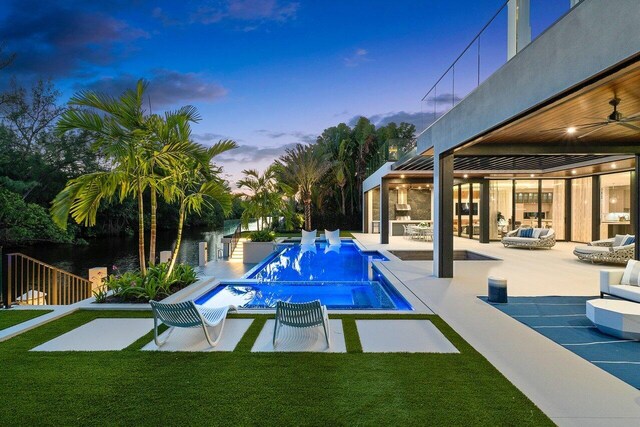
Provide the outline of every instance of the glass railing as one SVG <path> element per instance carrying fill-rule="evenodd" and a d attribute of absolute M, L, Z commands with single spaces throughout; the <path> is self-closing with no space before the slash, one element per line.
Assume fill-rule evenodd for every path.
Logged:
<path fill-rule="evenodd" d="M 507 62 L 508 42 L 508 7 L 509 1 L 505 1 L 438 79 L 421 100 L 421 110 L 425 121 L 424 125 L 425 129 L 457 104 L 503 65 Z M 571 9 L 572 0 L 530 0 L 531 42 L 535 39 Z"/>

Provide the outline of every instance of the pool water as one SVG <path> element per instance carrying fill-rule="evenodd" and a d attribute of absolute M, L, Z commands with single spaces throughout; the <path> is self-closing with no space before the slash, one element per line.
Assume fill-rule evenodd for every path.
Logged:
<path fill-rule="evenodd" d="M 386 257 L 377 252 L 362 252 L 351 242 L 344 242 L 340 247 L 329 246 L 325 243 L 317 243 L 313 245 L 302 245 L 298 244 L 285 246 L 247 273 L 243 279 L 221 283 L 213 289 L 196 299 L 195 303 L 207 307 L 217 307 L 227 305 L 234 305 L 240 308 L 255 309 L 275 308 L 277 301 L 304 302 L 319 300 L 330 309 L 339 310 L 413 310 L 411 306 L 394 286 L 372 265 L 372 261 L 388 261 Z"/>
<path fill-rule="evenodd" d="M 285 246 L 265 263 L 261 264 L 246 275 L 246 279 L 254 279 L 259 281 L 367 281 L 372 278 L 371 261 L 389 261 L 386 257 L 377 252 L 361 252 L 354 243 L 345 242 L 339 246 L 330 246 L 325 243 L 317 243 L 313 245 L 302 245 L 298 244 Z"/>

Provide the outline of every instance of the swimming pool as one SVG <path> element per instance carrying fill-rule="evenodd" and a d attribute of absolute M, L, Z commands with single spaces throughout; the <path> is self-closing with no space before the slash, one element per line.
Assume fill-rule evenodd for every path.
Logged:
<path fill-rule="evenodd" d="M 361 251 L 353 242 L 345 241 L 340 247 L 333 247 L 321 242 L 314 245 L 285 245 L 246 274 L 241 280 L 225 281 L 196 299 L 196 304 L 211 308 L 229 304 L 248 309 L 265 309 L 275 307 L 277 301 L 302 302 L 319 300 L 330 309 L 341 310 L 413 310 L 411 306 L 395 287 L 372 265 L 372 261 L 388 261 L 381 253 Z"/>
<path fill-rule="evenodd" d="M 296 244 L 283 246 L 274 254 L 246 274 L 244 278 L 270 282 L 295 281 L 365 281 L 372 279 L 371 261 L 387 261 L 389 260 L 378 252 L 368 252 L 362 251 L 352 242 L 346 241 L 339 246 L 330 246 L 326 243 L 320 242 L 313 245 L 304 245 Z"/>

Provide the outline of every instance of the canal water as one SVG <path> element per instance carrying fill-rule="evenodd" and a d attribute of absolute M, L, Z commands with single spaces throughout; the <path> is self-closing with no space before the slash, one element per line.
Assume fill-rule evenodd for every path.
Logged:
<path fill-rule="evenodd" d="M 4 255 L 14 252 L 19 252 L 46 263 L 83 277 L 87 277 L 89 268 L 96 267 L 108 267 L 109 274 L 113 273 L 115 267 L 120 271 L 135 270 L 139 268 L 138 255 L 138 240 L 136 236 L 90 238 L 87 245 L 57 244 L 47 244 L 43 243 L 19 247 L 4 248 Z M 182 242 L 178 258 L 178 262 L 190 264 L 194 266 L 198 266 L 198 243 L 204 241 L 208 242 L 208 260 L 213 262 L 222 250 L 221 238 L 230 230 L 221 228 L 216 230 L 198 229 L 185 229 L 183 233 Z M 175 246 L 176 231 L 158 231 L 156 251 L 158 258 L 160 251 L 171 250 Z M 148 257 L 148 233 L 145 242 L 147 246 L 146 253 Z"/>

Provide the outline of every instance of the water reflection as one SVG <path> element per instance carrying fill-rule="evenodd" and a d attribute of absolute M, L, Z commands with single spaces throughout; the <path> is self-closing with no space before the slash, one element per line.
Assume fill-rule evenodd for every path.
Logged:
<path fill-rule="evenodd" d="M 81 276 L 85 277 L 89 268 L 100 266 L 107 266 L 112 273 L 112 267 L 116 266 L 121 271 L 134 270 L 138 268 L 138 246 L 137 237 L 133 236 L 93 238 L 88 240 L 88 245 L 48 244 L 38 244 L 31 246 L 5 248 L 3 253 L 20 252 L 57 267 Z M 223 230 L 185 229 L 183 235 L 181 247 L 178 257 L 179 262 L 186 263 L 194 266 L 198 266 L 198 243 L 204 241 L 208 243 L 209 252 L 208 257 L 209 261 L 214 261 L 218 252 L 222 250 L 221 239 L 223 235 Z M 171 250 L 175 244 L 175 231 L 158 231 L 157 252 Z M 145 252 L 148 254 L 148 245 Z M 145 243 L 148 243 L 148 235 Z"/>

